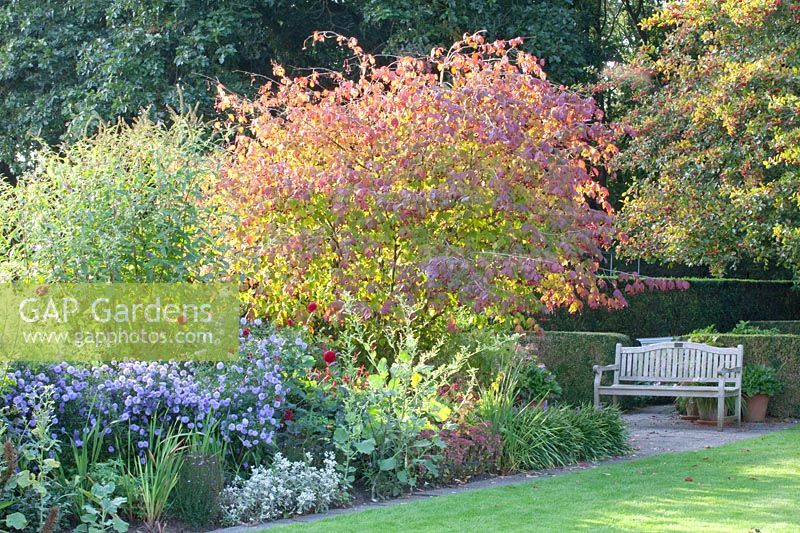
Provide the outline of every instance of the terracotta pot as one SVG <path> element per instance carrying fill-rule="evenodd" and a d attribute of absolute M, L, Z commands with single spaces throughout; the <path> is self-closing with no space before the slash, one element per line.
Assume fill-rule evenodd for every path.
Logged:
<path fill-rule="evenodd" d="M 716 418 L 712 420 L 708 420 L 698 419 L 692 422 L 698 425 L 712 427 L 716 427 L 718 424 Z M 723 427 L 734 427 L 734 421 L 729 418 L 726 418 L 723 422 Z"/>
<path fill-rule="evenodd" d="M 767 407 L 768 409 L 769 396 L 765 394 L 758 394 L 750 397 L 745 397 L 746 402 L 743 414 L 746 422 L 764 422 L 766 417 Z"/>
<path fill-rule="evenodd" d="M 717 417 L 717 409 L 716 402 L 707 401 L 703 401 L 704 399 L 696 403 L 698 411 L 699 420 L 708 421 L 716 421 Z"/>
<path fill-rule="evenodd" d="M 689 398 L 686 404 L 686 414 L 680 416 L 681 419 L 691 421 L 696 421 L 699 417 L 699 413 L 697 405 L 693 398 Z"/>

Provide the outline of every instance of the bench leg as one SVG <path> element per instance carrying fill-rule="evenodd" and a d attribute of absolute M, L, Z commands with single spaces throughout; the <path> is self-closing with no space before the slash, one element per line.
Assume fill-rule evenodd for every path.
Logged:
<path fill-rule="evenodd" d="M 717 413 L 718 431 L 723 431 L 725 410 L 725 398 L 722 394 L 718 399 Z"/>
<path fill-rule="evenodd" d="M 741 392 L 736 398 L 736 407 L 735 405 L 736 413 L 737 427 L 741 427 L 742 409 L 742 401 Z"/>
<path fill-rule="evenodd" d="M 596 409 L 600 409 L 601 405 L 600 400 L 599 388 L 601 383 L 601 373 L 595 373 L 594 384 L 594 405 Z"/>

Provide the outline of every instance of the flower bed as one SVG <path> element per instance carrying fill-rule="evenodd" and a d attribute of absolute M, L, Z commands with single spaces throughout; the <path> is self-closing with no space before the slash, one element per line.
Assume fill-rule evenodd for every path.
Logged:
<path fill-rule="evenodd" d="M 130 361 L 100 365 L 14 366 L 3 397 L 5 407 L 0 428 L 12 448 L 0 465 L 0 472 L 16 464 L 21 472 L 38 471 L 37 483 L 45 496 L 33 497 L 17 480 L 0 490 L 11 501 L 11 510 L 33 523 L 42 510 L 57 509 L 61 527 L 75 527 L 82 518 L 74 509 L 117 503 L 107 520 L 138 520 L 154 528 L 169 515 L 201 528 L 217 524 L 253 523 L 343 505 L 354 497 L 389 498 L 423 486 L 466 482 L 472 476 L 544 467 L 625 453 L 624 429 L 614 410 L 544 408 L 529 399 L 553 393 L 553 379 L 530 381 L 530 372 L 542 373 L 535 361 L 498 361 L 504 381 L 484 387 L 475 382 L 467 361 L 477 348 L 462 349 L 441 365 L 437 346 L 423 350 L 410 319 L 402 321 L 388 352 L 378 353 L 371 348 L 370 335 L 353 316 L 345 322 L 334 346 L 313 336 L 309 327 L 277 333 L 268 325 L 253 322 L 242 329 L 240 357 L 236 361 L 212 364 Z M 98 502 L 86 496 L 93 491 L 104 495 Z M 518 340 L 513 335 L 499 341 L 514 344 Z M 311 346 L 301 338 L 311 336 Z"/>

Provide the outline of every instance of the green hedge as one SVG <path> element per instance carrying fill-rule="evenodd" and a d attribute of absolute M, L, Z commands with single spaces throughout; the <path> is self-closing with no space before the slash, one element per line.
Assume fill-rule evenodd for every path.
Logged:
<path fill-rule="evenodd" d="M 551 331 L 541 335 L 529 334 L 521 340 L 522 347 L 537 356 L 538 360 L 556 375 L 556 379 L 563 389 L 561 399 L 565 403 L 576 404 L 593 401 L 593 377 L 592 366 L 598 364 L 613 364 L 616 344 L 620 343 L 628 346 L 632 344 L 630 338 L 625 335 L 614 333 L 578 332 L 555 332 Z"/>
<path fill-rule="evenodd" d="M 761 320 L 757 321 L 751 321 L 750 325 L 764 329 L 776 329 L 784 334 L 800 335 L 800 320 Z"/>
<path fill-rule="evenodd" d="M 539 319 L 545 330 L 620 332 L 632 338 L 672 336 L 681 335 L 712 324 L 722 331 L 730 330 L 739 320 L 800 320 L 800 291 L 794 289 L 791 281 L 766 281 L 711 279 L 688 279 L 692 287 L 686 291 L 648 292 L 629 297 L 629 308 L 619 311 L 610 311 L 603 309 L 588 309 L 578 315 L 569 315 L 563 311 Z"/>
<path fill-rule="evenodd" d="M 773 416 L 786 417 L 800 417 L 800 335 L 747 335 L 715 334 L 701 337 L 694 337 L 695 340 L 717 346 L 735 346 L 742 344 L 744 348 L 744 364 L 761 364 L 770 365 L 778 369 L 778 376 L 784 384 L 783 392 L 770 400 L 769 411 Z"/>

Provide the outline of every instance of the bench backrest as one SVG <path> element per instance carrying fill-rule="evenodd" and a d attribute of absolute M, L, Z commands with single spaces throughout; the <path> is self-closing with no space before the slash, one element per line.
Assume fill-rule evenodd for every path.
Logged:
<path fill-rule="evenodd" d="M 615 362 L 617 369 L 614 373 L 614 384 L 624 381 L 646 382 L 650 381 L 669 382 L 718 382 L 720 369 L 743 367 L 743 346 L 728 348 L 716 347 L 705 344 L 690 342 L 665 342 L 638 347 L 627 347 L 617 344 Z M 737 386 L 741 385 L 741 372 L 724 374 L 726 381 L 736 382 Z"/>

